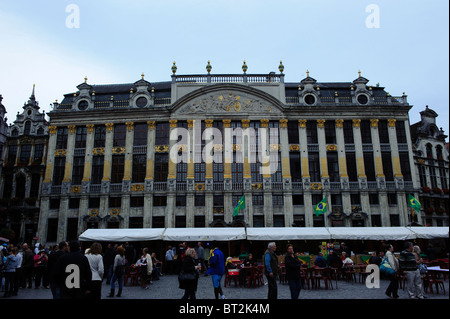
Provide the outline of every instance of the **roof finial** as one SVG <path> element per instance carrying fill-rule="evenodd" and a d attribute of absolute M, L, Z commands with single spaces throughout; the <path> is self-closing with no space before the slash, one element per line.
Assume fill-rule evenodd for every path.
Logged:
<path fill-rule="evenodd" d="M 309 77 L 309 70 L 306 71 L 307 77 Z"/>
<path fill-rule="evenodd" d="M 142 73 L 141 76 L 144 81 L 144 73 Z"/>
<path fill-rule="evenodd" d="M 35 99 L 35 84 L 33 84 L 32 95 L 31 93 L 30 99 Z"/>
<path fill-rule="evenodd" d="M 358 72 L 359 77 L 361 77 L 361 71 L 359 69 Z"/>
<path fill-rule="evenodd" d="M 84 77 L 85 82 L 86 84 L 88 79 L 87 76 Z"/>

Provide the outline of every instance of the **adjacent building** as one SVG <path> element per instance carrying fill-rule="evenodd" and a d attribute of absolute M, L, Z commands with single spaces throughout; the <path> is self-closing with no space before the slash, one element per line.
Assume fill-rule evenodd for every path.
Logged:
<path fill-rule="evenodd" d="M 411 133 L 413 145 L 414 160 L 416 165 L 416 173 L 418 185 L 420 186 L 419 194 L 420 194 L 419 200 L 422 204 L 424 225 L 433 226 L 449 226 L 449 153 L 446 141 L 447 136 L 442 129 L 437 126 L 436 121 L 438 114 L 427 106 L 425 110 L 420 112 L 421 120 L 411 126 Z"/>
<path fill-rule="evenodd" d="M 204 75 L 176 75 L 177 67 L 173 64 L 171 81 L 150 83 L 143 75 L 134 83 L 102 85 L 89 84 L 86 78 L 75 91 L 65 95 L 61 103 L 55 102 L 50 114 L 48 149 L 45 174 L 40 195 L 39 240 L 43 243 L 75 238 L 87 228 L 208 227 L 232 226 L 273 227 L 403 226 L 411 223 L 411 212 L 408 206 L 408 193 L 418 198 L 421 193 L 420 182 L 416 177 L 415 160 L 408 113 L 411 108 L 406 95 L 393 96 L 383 87 L 369 85 L 369 80 L 361 76 L 349 82 L 321 82 L 308 75 L 297 82 L 286 83 L 283 63 L 279 64 L 279 73 L 248 74 L 245 61 L 240 74 L 213 74 L 209 61 Z M 318 216 L 314 215 L 314 206 L 325 198 L 327 202 L 327 213 Z M 233 209 L 245 194 L 245 208 L 234 218 Z M 422 214 L 417 214 L 415 222 L 423 224 Z"/>
<path fill-rule="evenodd" d="M 6 127 L 6 138 L 1 159 L 2 165 L 0 188 L 1 201 L 0 220 L 0 229 L 12 230 L 14 242 L 31 242 L 38 232 L 38 224 L 40 205 L 40 192 L 45 170 L 46 156 L 46 147 L 48 140 L 48 124 L 45 119 L 45 113 L 40 111 L 39 105 L 35 97 L 35 90 L 33 85 L 33 91 L 28 101 L 24 104 L 22 114 L 17 113 L 16 120 L 10 125 Z"/>

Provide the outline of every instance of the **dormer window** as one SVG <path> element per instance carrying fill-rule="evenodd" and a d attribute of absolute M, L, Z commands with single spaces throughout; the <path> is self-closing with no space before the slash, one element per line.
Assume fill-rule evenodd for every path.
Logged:
<path fill-rule="evenodd" d="M 367 104 L 369 100 L 367 95 L 365 94 L 359 94 L 357 97 L 357 99 L 358 103 L 362 105 L 366 105 Z"/>
<path fill-rule="evenodd" d="M 13 137 L 17 137 L 18 136 L 18 132 L 17 128 L 14 128 L 11 133 L 12 138 Z"/>
<path fill-rule="evenodd" d="M 138 98 L 137 98 L 136 102 L 136 106 L 139 108 L 142 108 L 146 106 L 148 102 L 147 98 L 143 96 L 142 96 Z"/>
<path fill-rule="evenodd" d="M 82 100 L 78 102 L 78 109 L 82 111 L 87 109 L 89 105 L 88 101 L 84 100 Z"/>
<path fill-rule="evenodd" d="M 25 122 L 24 131 L 24 135 L 30 135 L 31 127 L 31 123 L 32 122 L 29 121 Z"/>
<path fill-rule="evenodd" d="M 316 100 L 315 96 L 312 94 L 308 94 L 304 96 L 304 100 L 307 105 L 311 105 L 315 104 Z"/>

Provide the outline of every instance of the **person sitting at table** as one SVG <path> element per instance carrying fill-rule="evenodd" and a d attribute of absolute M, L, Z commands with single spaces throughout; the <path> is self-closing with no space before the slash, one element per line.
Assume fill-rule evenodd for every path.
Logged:
<path fill-rule="evenodd" d="M 243 265 L 246 266 L 252 266 L 256 265 L 256 261 L 253 257 L 252 253 L 249 253 L 247 258 L 244 261 Z"/>
<path fill-rule="evenodd" d="M 328 267 L 327 263 L 323 256 L 323 253 L 321 252 L 320 251 L 314 262 L 315 266 L 322 268 L 324 268 Z"/>
<path fill-rule="evenodd" d="M 343 261 L 343 267 L 345 267 L 349 265 L 353 265 L 354 264 L 352 259 L 351 258 L 347 256 Z"/>
<path fill-rule="evenodd" d="M 232 257 L 227 257 L 225 264 L 226 269 L 236 269 L 237 267 L 236 265 L 232 263 Z"/>
<path fill-rule="evenodd" d="M 245 288 L 247 286 L 246 277 L 247 273 L 247 269 L 242 267 L 251 267 L 258 265 L 255 259 L 253 259 L 253 257 L 252 253 L 249 253 L 247 258 L 246 258 L 241 266 L 242 268 L 240 269 L 239 273 L 241 282 L 243 282 Z"/>
<path fill-rule="evenodd" d="M 336 268 L 340 268 L 342 264 L 342 262 L 338 256 L 334 253 L 334 250 L 330 250 L 327 259 L 327 263 L 329 267 Z"/>

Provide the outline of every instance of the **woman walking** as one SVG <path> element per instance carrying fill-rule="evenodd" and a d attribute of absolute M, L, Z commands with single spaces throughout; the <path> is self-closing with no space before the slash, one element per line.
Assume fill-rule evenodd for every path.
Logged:
<path fill-rule="evenodd" d="M 388 244 L 386 248 L 387 248 L 386 254 L 385 255 L 391 267 L 395 272 L 393 275 L 388 275 L 388 279 L 390 280 L 390 283 L 385 293 L 388 297 L 391 297 L 395 299 L 399 298 L 398 293 L 398 284 L 399 286 L 398 280 L 397 273 L 399 270 L 399 262 L 395 256 L 393 255 L 394 249 L 394 247 L 390 244 Z"/>
<path fill-rule="evenodd" d="M 185 293 L 182 299 L 196 299 L 196 293 L 199 275 L 198 272 L 201 266 L 196 266 L 195 261 L 196 256 L 196 252 L 194 248 L 190 248 L 186 250 L 184 261 L 181 266 L 181 270 L 180 275 L 181 277 L 179 283 L 179 288 L 185 290 Z M 183 274 L 192 278 L 188 280 L 181 280 Z"/>
<path fill-rule="evenodd" d="M 104 270 L 103 258 L 101 254 L 102 250 L 102 245 L 96 242 L 91 245 L 89 252 L 86 256 L 89 262 L 92 274 L 91 290 L 90 299 L 101 299 L 101 293 L 102 281 Z"/>
<path fill-rule="evenodd" d="M 149 287 L 149 283 L 151 279 L 151 276 L 153 268 L 152 258 L 148 252 L 148 248 L 143 248 L 142 253 L 142 255 L 135 265 L 140 268 L 140 273 L 142 277 L 143 283 L 145 283 L 144 289 L 148 289 Z"/>
<path fill-rule="evenodd" d="M 117 297 L 121 297 L 121 295 L 123 287 L 123 278 L 125 269 L 125 258 L 124 254 L 125 250 L 123 246 L 119 246 L 116 250 L 117 255 L 115 256 L 113 268 L 113 274 L 111 280 L 111 284 L 110 295 L 107 296 L 110 297 L 114 297 L 115 287 L 115 282 L 118 281 L 119 288 L 118 292 Z"/>

